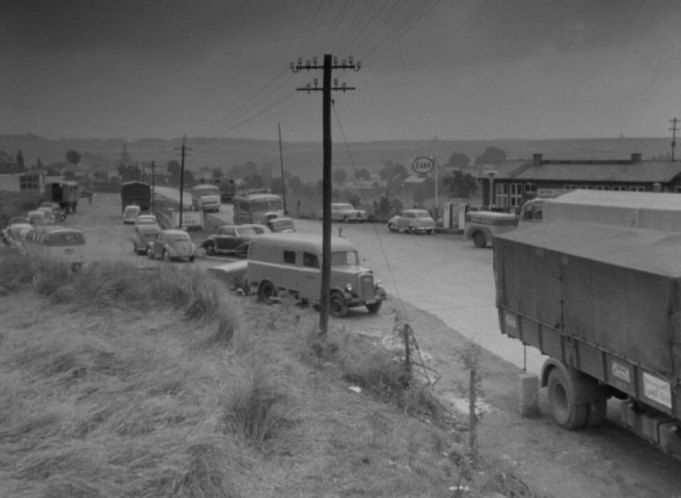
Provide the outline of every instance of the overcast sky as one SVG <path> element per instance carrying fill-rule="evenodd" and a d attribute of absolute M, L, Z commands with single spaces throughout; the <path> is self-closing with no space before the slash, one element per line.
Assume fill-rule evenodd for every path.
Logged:
<path fill-rule="evenodd" d="M 357 90 L 334 93 L 333 140 L 361 141 L 438 138 L 487 140 L 513 138 L 668 137 L 671 117 L 681 117 L 681 0 L 0 0 L 0 133 L 32 133 L 51 138 L 106 138 L 245 137 L 277 140 L 277 122 L 286 141 L 321 140 L 321 94 L 295 91 L 322 76 L 321 71 L 291 73 L 289 62 L 330 53 L 342 59 L 352 55 L 363 64 L 360 71 L 335 71 L 334 76 Z"/>

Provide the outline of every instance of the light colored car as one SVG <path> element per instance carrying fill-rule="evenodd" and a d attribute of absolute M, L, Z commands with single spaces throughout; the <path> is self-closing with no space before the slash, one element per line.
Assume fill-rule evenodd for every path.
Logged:
<path fill-rule="evenodd" d="M 398 232 L 403 231 L 413 233 L 424 233 L 431 234 L 435 231 L 436 223 L 427 210 L 423 209 L 405 209 L 400 214 L 391 218 L 386 225 L 391 232 Z"/>
<path fill-rule="evenodd" d="M 84 262 L 84 251 L 86 244 L 85 238 L 83 232 L 77 229 L 56 225 L 35 227 L 28 231 L 23 242 L 23 246 L 27 254 L 70 263 L 74 270 L 80 269 Z"/>
<path fill-rule="evenodd" d="M 65 220 L 66 216 L 63 210 L 57 202 L 46 202 L 41 202 L 40 208 L 50 208 L 53 214 L 56 223 L 61 223 Z"/>
<path fill-rule="evenodd" d="M 5 244 L 12 248 L 22 252 L 24 251 L 23 244 L 26 235 L 33 227 L 33 225 L 26 223 L 12 223 L 5 228 L 2 232 L 2 239 Z"/>
<path fill-rule="evenodd" d="M 157 224 L 143 224 L 141 225 L 136 225 L 135 229 L 132 236 L 133 245 L 133 249 L 137 254 L 146 255 L 150 243 L 153 241 L 161 230 L 161 227 Z"/>
<path fill-rule="evenodd" d="M 47 214 L 43 211 L 38 210 L 34 210 L 27 213 L 27 217 L 31 225 L 36 226 L 41 226 L 45 225 L 49 223 L 49 218 Z"/>
<path fill-rule="evenodd" d="M 464 235 L 468 240 L 472 239 L 474 243 L 475 247 L 482 248 L 488 244 L 492 244 L 495 235 L 514 230 L 518 227 L 519 219 L 515 214 L 487 211 L 469 211 L 466 215 L 464 230 Z"/>
<path fill-rule="evenodd" d="M 124 224 L 132 224 L 136 223 L 137 219 L 141 212 L 141 207 L 136 205 L 130 205 L 125 207 L 122 216 L 122 220 Z"/>
<path fill-rule="evenodd" d="M 296 231 L 293 219 L 286 217 L 276 217 L 278 218 L 273 218 L 267 221 L 267 226 L 272 232 L 277 233 L 290 233 Z"/>
<path fill-rule="evenodd" d="M 365 210 L 356 209 L 351 203 L 331 203 L 331 218 L 333 221 L 352 222 L 362 222 L 367 220 L 367 214 Z"/>
<path fill-rule="evenodd" d="M 248 253 L 246 280 L 248 287 L 248 293 L 255 292 L 260 300 L 269 303 L 275 301 L 280 293 L 294 295 L 299 301 L 317 304 L 320 300 L 322 251 L 322 237 L 318 235 L 294 233 L 280 233 L 258 236 L 251 241 Z M 370 313 L 378 313 L 387 294 L 379 281 L 375 280 L 371 270 L 361 266 L 358 252 L 355 246 L 345 238 L 331 237 L 330 313 L 337 318 L 343 317 L 348 313 L 348 308 L 365 306 Z"/>
<path fill-rule="evenodd" d="M 193 262 L 196 256 L 196 247 L 189 235 L 186 231 L 178 229 L 165 229 L 160 231 L 148 246 L 147 251 L 147 255 L 152 259 L 156 257 L 163 259 L 164 261 L 179 260 L 186 260 Z"/>
<path fill-rule="evenodd" d="M 157 217 L 153 214 L 139 214 L 135 222 L 136 227 L 139 226 L 144 226 L 155 225 L 160 227 Z"/>

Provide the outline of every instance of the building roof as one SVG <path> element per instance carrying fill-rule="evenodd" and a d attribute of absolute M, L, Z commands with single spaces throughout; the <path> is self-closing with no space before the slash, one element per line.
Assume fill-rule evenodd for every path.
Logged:
<path fill-rule="evenodd" d="M 681 174 L 681 162 L 661 161 L 630 162 L 626 161 L 546 161 L 539 164 L 534 164 L 530 161 L 523 169 L 508 177 L 514 179 L 528 181 L 603 182 L 618 182 L 669 183 Z"/>

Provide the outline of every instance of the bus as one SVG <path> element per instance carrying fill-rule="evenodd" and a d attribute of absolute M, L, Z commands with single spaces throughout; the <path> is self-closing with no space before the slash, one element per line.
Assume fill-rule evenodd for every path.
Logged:
<path fill-rule="evenodd" d="M 284 216 L 283 201 L 279 195 L 268 192 L 247 192 L 234 197 L 233 216 L 233 222 L 235 225 L 246 224 L 259 224 L 266 225 L 268 221 L 274 218 L 279 218 Z"/>
<path fill-rule="evenodd" d="M 192 187 L 191 192 L 193 210 L 198 211 L 212 211 L 219 212 L 221 204 L 220 194 L 220 190 L 218 186 L 211 184 L 199 184 Z"/>

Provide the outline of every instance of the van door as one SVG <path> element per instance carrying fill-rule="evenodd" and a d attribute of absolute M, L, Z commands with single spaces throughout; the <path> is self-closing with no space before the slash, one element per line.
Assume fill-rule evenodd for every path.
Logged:
<path fill-rule="evenodd" d="M 299 293 L 299 299 L 306 299 L 310 301 L 316 302 L 320 300 L 321 284 L 321 260 L 320 256 L 312 252 L 303 251 L 299 253 L 299 258 L 302 258 L 302 267 L 299 268 L 299 281 L 298 285 Z"/>

